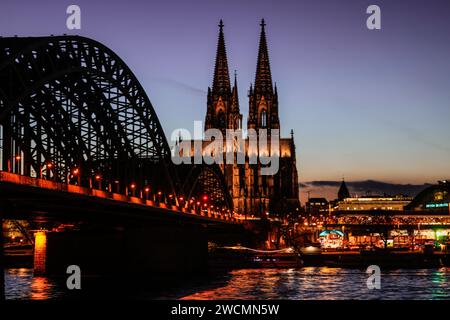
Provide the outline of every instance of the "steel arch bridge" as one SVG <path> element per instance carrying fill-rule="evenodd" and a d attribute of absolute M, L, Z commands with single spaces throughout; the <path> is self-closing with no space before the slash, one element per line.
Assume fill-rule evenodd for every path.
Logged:
<path fill-rule="evenodd" d="M 199 165 L 198 164 L 188 165 L 184 164 L 184 165 L 179 166 L 179 173 L 180 177 L 183 182 L 182 189 L 189 199 L 198 195 L 208 195 L 209 204 L 216 206 L 216 209 L 222 205 L 223 201 L 228 204 L 227 209 L 232 209 L 233 201 L 230 194 L 227 189 L 224 175 L 223 175 L 222 171 L 218 165 L 211 166 Z"/>
<path fill-rule="evenodd" d="M 173 195 L 176 203 L 179 196 L 199 197 L 204 193 L 212 193 L 216 204 L 232 210 L 232 202 L 220 171 L 213 167 L 203 166 L 192 169 L 180 168 L 172 164 L 170 148 L 155 111 L 147 95 L 135 76 L 122 59 L 111 50 L 97 41 L 79 36 L 51 36 L 53 37 L 0 38 L 0 170 L 22 175 L 130 195 L 141 195 L 145 192 Z M 193 184 L 180 180 L 180 176 L 195 182 L 195 189 L 189 188 Z"/>

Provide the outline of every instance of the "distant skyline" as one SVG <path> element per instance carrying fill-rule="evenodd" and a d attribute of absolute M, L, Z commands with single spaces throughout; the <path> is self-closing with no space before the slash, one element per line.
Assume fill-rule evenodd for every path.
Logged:
<path fill-rule="evenodd" d="M 404 195 L 414 197 L 421 191 L 430 186 L 430 184 L 405 184 L 387 183 L 379 181 L 369 180 L 362 181 L 346 181 L 346 184 L 352 197 L 356 197 L 365 196 L 369 194 L 373 196 L 380 195 L 390 195 L 388 196 Z M 302 192 L 301 197 L 301 202 L 304 203 L 308 200 L 308 195 L 312 198 L 323 197 L 330 201 L 331 200 L 336 200 L 338 191 L 342 181 L 309 181 L 301 184 L 301 188 Z"/>
<path fill-rule="evenodd" d="M 98 40 L 116 52 L 128 65 L 142 84 L 154 106 L 168 138 L 173 130 L 180 127 L 192 129 L 194 120 L 204 120 L 206 109 L 206 91 L 212 80 L 219 19 L 223 18 L 230 72 L 237 69 L 241 111 L 246 125 L 248 110 L 247 91 L 255 75 L 260 18 L 265 19 L 273 79 L 278 85 L 281 128 L 283 137 L 294 129 L 300 181 L 331 180 L 339 181 L 343 176 L 347 181 L 372 179 L 396 183 L 420 184 L 450 177 L 450 29 L 448 21 L 450 2 L 445 0 L 407 0 L 385 1 L 347 0 L 237 1 L 186 1 L 182 0 L 113 2 L 107 1 L 45 1 L 2 0 L 0 7 L 0 36 L 42 36 L 52 34 L 77 34 Z M 380 5 L 382 13 L 382 30 L 370 32 L 366 27 L 366 8 L 371 4 Z M 80 5 L 82 12 L 82 30 L 66 30 L 66 7 L 71 4 Z"/>

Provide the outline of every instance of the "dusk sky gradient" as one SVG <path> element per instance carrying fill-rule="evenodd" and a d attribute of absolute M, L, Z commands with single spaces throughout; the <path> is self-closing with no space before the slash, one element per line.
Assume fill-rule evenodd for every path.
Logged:
<path fill-rule="evenodd" d="M 177 0 L 155 1 L 39 1 L 1 0 L 0 5 L 0 36 L 39 36 L 53 34 L 78 34 L 98 40 L 116 52 L 128 65 L 145 88 L 168 137 L 175 128 L 193 128 L 193 120 L 203 120 L 206 112 L 206 91 L 212 80 L 219 19 L 223 18 L 230 72 L 237 69 L 241 109 L 245 125 L 248 112 L 247 90 L 254 79 L 261 18 L 265 18 L 273 80 L 277 82 L 282 136 L 288 136 L 290 129 L 294 129 L 300 181 L 323 180 L 360 180 L 371 179 L 402 183 L 422 183 L 450 177 L 450 0 L 417 1 L 407 0 L 361 0 L 223 1 L 211 0 L 195 1 Z M 381 6 L 382 31 L 371 31 L 366 28 L 366 9 L 371 3 Z M 82 13 L 82 30 L 66 30 L 66 7 L 71 4 L 80 5 Z"/>

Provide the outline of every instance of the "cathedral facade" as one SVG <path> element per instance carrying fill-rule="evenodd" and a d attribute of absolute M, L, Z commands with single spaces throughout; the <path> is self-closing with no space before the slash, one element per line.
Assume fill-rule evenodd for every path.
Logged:
<path fill-rule="evenodd" d="M 221 164 L 227 186 L 233 201 L 235 213 L 258 216 L 270 214 L 281 215 L 296 211 L 300 209 L 298 178 L 296 163 L 296 153 L 293 133 L 291 129 L 291 137 L 280 139 L 275 154 L 279 155 L 279 171 L 273 175 L 261 175 L 261 163 L 251 164 L 249 160 L 249 139 L 245 137 L 245 163 Z M 243 117 L 240 111 L 237 78 L 235 73 L 233 86 L 231 86 L 223 28 L 224 26 L 221 19 L 219 26 L 219 32 L 214 72 L 212 87 L 208 87 L 207 100 L 207 108 L 205 120 L 205 129 L 219 129 L 225 138 L 227 129 L 236 130 L 243 130 Z M 277 87 L 273 85 L 270 67 L 264 20 L 262 20 L 258 54 L 256 68 L 255 81 L 248 91 L 249 113 L 247 119 L 247 129 L 254 129 L 257 133 L 261 129 L 266 129 L 269 136 L 272 129 L 280 129 L 278 97 Z"/>

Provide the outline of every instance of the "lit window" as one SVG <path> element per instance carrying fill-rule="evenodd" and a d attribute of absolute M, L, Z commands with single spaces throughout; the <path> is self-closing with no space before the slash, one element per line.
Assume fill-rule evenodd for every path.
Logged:
<path fill-rule="evenodd" d="M 262 110 L 261 113 L 261 127 L 263 128 L 267 127 L 267 114 L 265 110 Z"/>

